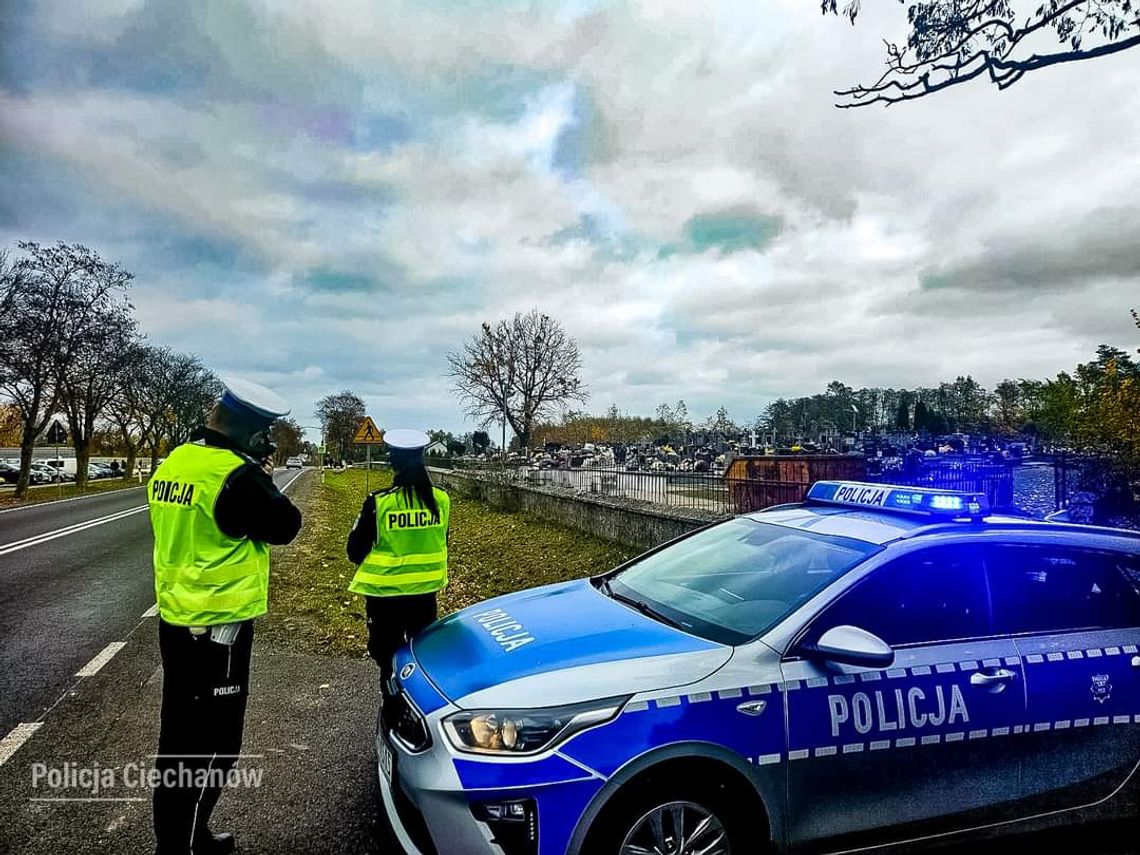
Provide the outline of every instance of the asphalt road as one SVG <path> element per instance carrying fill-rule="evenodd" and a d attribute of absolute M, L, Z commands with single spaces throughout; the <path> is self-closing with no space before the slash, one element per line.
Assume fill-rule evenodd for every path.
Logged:
<path fill-rule="evenodd" d="M 151 556 L 152 540 L 143 487 L 0 512 L 0 737 L 19 723 L 38 721 L 75 681 L 78 672 L 111 644 L 121 643 L 154 603 Z M 280 469 L 273 478 L 282 486 L 299 473 Z"/>

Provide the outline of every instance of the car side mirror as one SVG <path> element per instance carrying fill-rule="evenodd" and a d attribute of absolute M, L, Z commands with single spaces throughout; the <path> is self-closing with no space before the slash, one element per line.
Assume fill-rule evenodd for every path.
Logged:
<path fill-rule="evenodd" d="M 827 631 L 808 649 L 813 657 L 831 662 L 867 668 L 885 668 L 893 664 L 895 655 L 893 649 L 884 641 L 874 634 L 855 626 L 841 625 Z"/>

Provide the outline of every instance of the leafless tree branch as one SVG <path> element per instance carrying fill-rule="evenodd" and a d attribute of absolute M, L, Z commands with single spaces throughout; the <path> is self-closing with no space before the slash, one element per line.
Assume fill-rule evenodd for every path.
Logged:
<path fill-rule="evenodd" d="M 1140 45 L 1140 19 L 1136 16 L 1132 0 L 1047 0 L 1029 17 L 1019 22 L 1011 0 L 924 0 L 907 7 L 910 32 L 904 45 L 886 42 L 887 68 L 874 82 L 834 91 L 841 100 L 836 106 L 844 109 L 878 104 L 888 105 L 914 100 L 984 76 L 1001 91 L 1007 89 L 1029 73 L 1051 66 L 1099 58 Z M 823 0 L 820 7 L 825 14 L 841 14 L 854 24 L 860 10 L 859 0 L 853 0 L 841 9 L 837 0 Z M 1063 49 L 1050 52 L 1037 52 L 1040 38 L 1031 38 L 1050 28 Z"/>

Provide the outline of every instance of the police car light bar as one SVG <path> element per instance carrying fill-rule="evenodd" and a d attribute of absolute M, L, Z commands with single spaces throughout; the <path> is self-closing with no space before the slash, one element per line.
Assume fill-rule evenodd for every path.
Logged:
<path fill-rule="evenodd" d="M 806 497 L 807 502 L 866 508 L 944 518 L 982 518 L 989 510 L 989 502 L 985 494 L 979 493 L 853 482 L 829 481 L 818 481 L 811 486 Z"/>

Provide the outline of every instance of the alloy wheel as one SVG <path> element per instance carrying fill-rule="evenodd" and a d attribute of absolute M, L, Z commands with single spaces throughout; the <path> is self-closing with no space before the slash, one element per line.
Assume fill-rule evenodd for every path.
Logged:
<path fill-rule="evenodd" d="M 722 824 L 713 813 L 700 805 L 687 801 L 675 801 L 655 807 L 640 818 L 626 835 L 620 850 L 620 855 L 731 855 L 727 834 Z"/>

